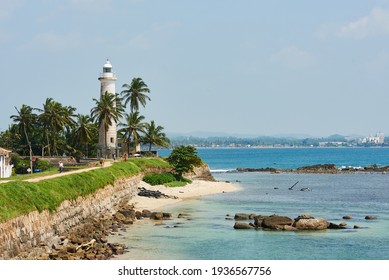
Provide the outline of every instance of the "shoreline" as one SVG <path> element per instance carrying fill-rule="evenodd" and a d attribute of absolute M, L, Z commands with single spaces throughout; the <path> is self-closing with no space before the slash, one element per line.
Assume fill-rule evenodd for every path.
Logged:
<path fill-rule="evenodd" d="M 152 186 L 142 181 L 140 186 L 153 191 L 159 191 L 166 195 L 171 196 L 177 198 L 158 198 L 146 197 L 137 195 L 131 199 L 128 203 L 134 206 L 134 210 L 141 211 L 145 209 L 150 210 L 158 210 L 161 208 L 184 201 L 185 200 L 214 194 L 231 192 L 238 191 L 241 189 L 238 185 L 226 182 L 216 181 L 193 180 L 193 182 L 183 187 L 166 187 L 162 185 Z"/>

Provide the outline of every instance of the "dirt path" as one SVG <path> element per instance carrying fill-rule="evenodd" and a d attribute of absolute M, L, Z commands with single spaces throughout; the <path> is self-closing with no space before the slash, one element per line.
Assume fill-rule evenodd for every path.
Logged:
<path fill-rule="evenodd" d="M 104 166 L 102 167 L 98 166 L 96 167 L 92 167 L 80 169 L 72 171 L 69 171 L 61 173 L 44 176 L 34 178 L 23 180 L 22 181 L 32 182 L 36 182 L 48 179 L 50 179 L 65 176 L 72 174 L 85 172 L 90 171 L 96 169 L 108 167 L 112 165 L 112 162 L 110 161 L 106 161 L 108 162 L 104 162 Z M 11 182 L 13 180 L 2 180 L 1 182 L 0 180 L 0 184 L 3 183 Z"/>

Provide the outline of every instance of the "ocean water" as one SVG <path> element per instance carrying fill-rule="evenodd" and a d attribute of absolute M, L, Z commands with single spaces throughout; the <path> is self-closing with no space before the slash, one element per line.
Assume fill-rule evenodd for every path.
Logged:
<path fill-rule="evenodd" d="M 340 166 L 363 166 L 372 164 L 389 165 L 389 149 L 199 149 L 198 153 L 209 165 L 217 180 L 239 184 L 242 190 L 232 193 L 218 194 L 190 200 L 162 209 L 172 213 L 176 218 L 179 213 L 190 214 L 188 218 L 165 221 L 161 224 L 149 221 L 130 226 L 127 231 L 117 238 L 128 246 L 129 252 L 119 258 L 130 259 L 147 259 L 220 260 L 228 259 L 247 260 L 267 259 L 272 260 L 359 260 L 389 260 L 389 174 L 373 173 L 338 174 L 250 173 L 227 173 L 220 170 L 230 170 L 240 167 L 264 167 L 273 166 L 288 168 L 320 163 L 334 163 Z M 257 230 L 233 230 L 234 221 L 229 219 L 236 213 L 252 213 L 266 215 L 275 214 L 288 216 L 294 218 L 301 214 L 305 213 L 337 223 L 345 221 L 348 225 L 348 229 L 336 230 L 293 232 L 284 232 Z M 378 220 L 365 220 L 365 215 L 376 215 Z M 342 220 L 343 215 L 352 215 L 352 220 Z M 310 188 L 312 191 L 302 192 L 300 188 Z M 299 181 L 292 191 L 288 188 Z M 363 228 L 353 229 L 354 224 Z"/>

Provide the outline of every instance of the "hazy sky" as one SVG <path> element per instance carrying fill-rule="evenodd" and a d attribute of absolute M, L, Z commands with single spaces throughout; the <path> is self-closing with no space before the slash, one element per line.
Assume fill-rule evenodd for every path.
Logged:
<path fill-rule="evenodd" d="M 313 1 L 309 0 L 280 1 L 218 0 L 57 0 L 0 0 L 0 43 L 1 67 L 0 130 L 5 130 L 11 122 L 10 115 L 15 114 L 15 108 L 25 104 L 40 108 L 48 96 L 65 105 L 77 107 L 77 112 L 87 114 L 94 105 L 93 98 L 98 98 L 100 87 L 98 78 L 106 58 L 110 59 L 117 77 L 116 91 L 120 93 L 122 84 L 129 83 L 133 77 L 140 77 L 149 85 L 151 101 L 141 112 L 149 120 L 154 120 L 168 132 L 180 132 L 185 133 L 197 131 L 221 132 L 239 135 L 309 134 L 315 136 L 325 136 L 336 133 L 366 135 L 380 131 L 389 133 L 389 0 L 366 1 L 346 0 Z"/>

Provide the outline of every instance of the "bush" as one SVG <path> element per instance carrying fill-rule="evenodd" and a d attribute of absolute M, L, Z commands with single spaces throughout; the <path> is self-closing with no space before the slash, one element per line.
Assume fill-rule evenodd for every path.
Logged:
<path fill-rule="evenodd" d="M 33 164 L 33 166 L 34 170 L 38 170 L 43 171 L 48 170 L 50 167 L 50 162 L 48 160 L 36 159 L 36 160 Z"/>
<path fill-rule="evenodd" d="M 167 173 L 157 174 L 148 174 L 143 177 L 143 181 L 153 186 L 156 185 L 161 185 L 175 181 L 177 181 L 176 180 L 175 176 L 171 173 L 169 172 L 165 172 Z"/>

